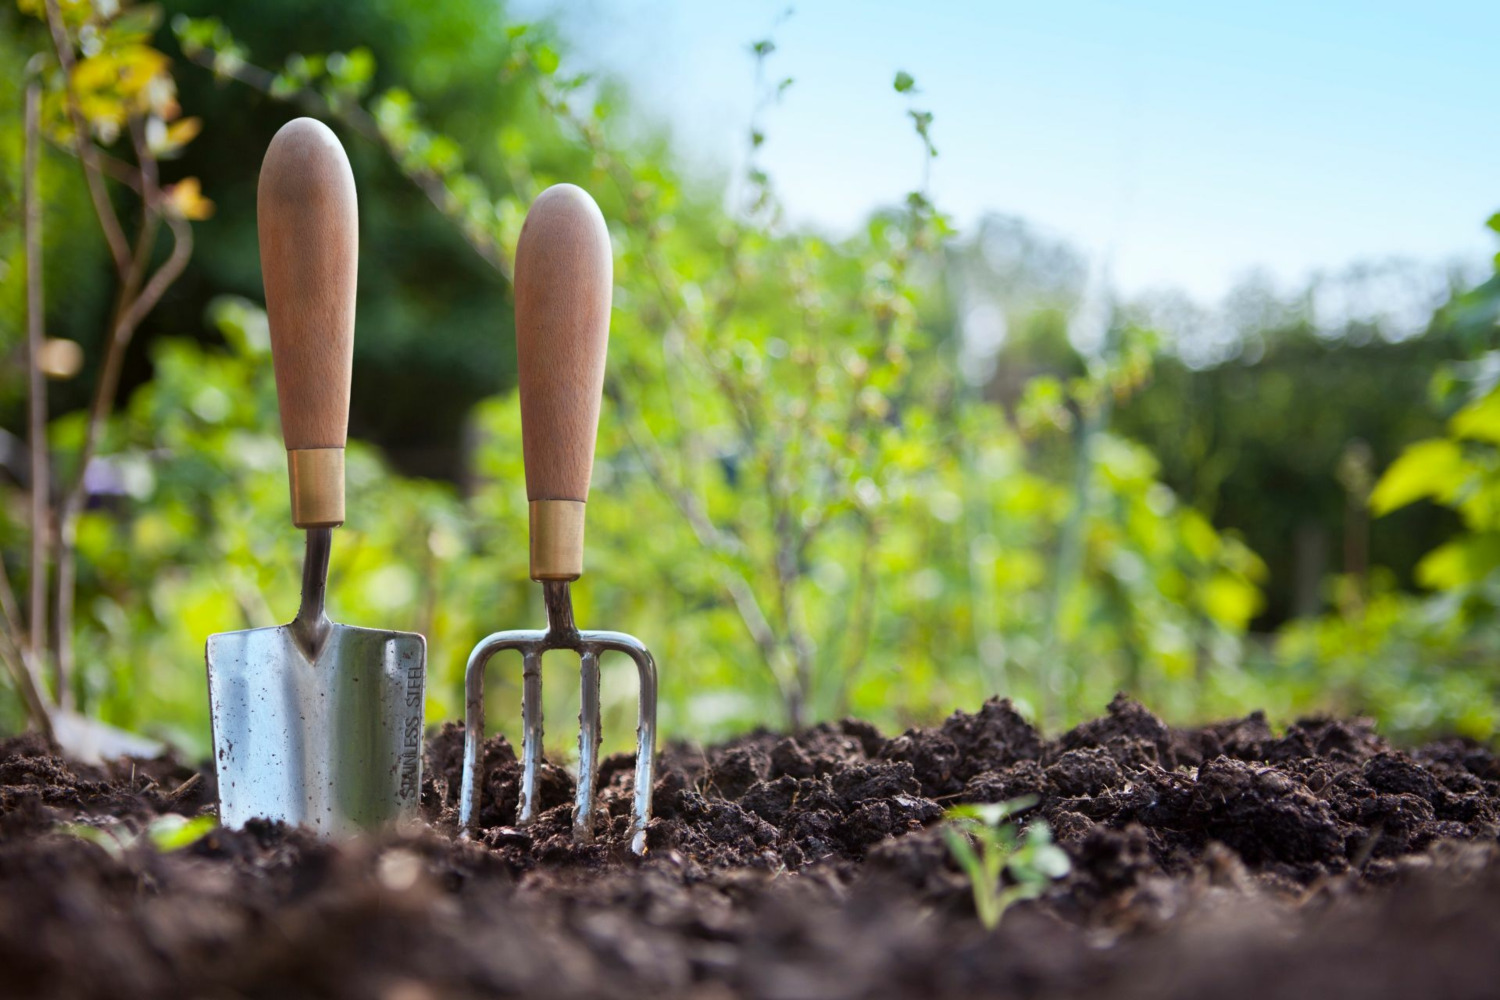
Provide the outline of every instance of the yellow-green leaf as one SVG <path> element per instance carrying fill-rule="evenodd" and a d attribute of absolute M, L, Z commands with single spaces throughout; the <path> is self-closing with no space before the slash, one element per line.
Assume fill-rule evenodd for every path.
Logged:
<path fill-rule="evenodd" d="M 152 843 L 158 851 L 167 852 L 177 850 L 192 844 L 216 828 L 217 820 L 213 815 L 203 815 L 192 818 L 188 818 L 176 813 L 167 813 L 150 822 L 147 833 Z"/>
<path fill-rule="evenodd" d="M 1261 595 L 1258 588 L 1242 578 L 1226 573 L 1218 573 L 1203 586 L 1201 599 L 1204 610 L 1214 621 L 1233 629 L 1243 629 L 1261 608 Z"/>
<path fill-rule="evenodd" d="M 1410 445 L 1383 474 L 1371 494 L 1370 505 L 1376 515 L 1380 516 L 1424 498 L 1450 496 L 1466 477 L 1461 446 L 1457 442 L 1445 439 L 1430 439 Z"/>
<path fill-rule="evenodd" d="M 1462 438 L 1500 444 L 1500 391 L 1495 391 L 1461 409 L 1452 419 L 1450 426 L 1453 433 Z"/>
<path fill-rule="evenodd" d="M 1436 590 L 1447 590 L 1473 583 L 1483 579 L 1500 566 L 1500 536 L 1484 534 L 1459 537 L 1442 545 L 1428 553 L 1417 565 L 1415 576 L 1420 585 Z"/>

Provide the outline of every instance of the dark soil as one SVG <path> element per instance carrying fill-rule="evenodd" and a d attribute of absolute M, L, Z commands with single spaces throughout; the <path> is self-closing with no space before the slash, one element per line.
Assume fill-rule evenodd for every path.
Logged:
<path fill-rule="evenodd" d="M 646 860 L 625 852 L 632 764 L 625 756 L 605 762 L 597 844 L 580 848 L 569 839 L 571 777 L 549 767 L 542 788 L 544 815 L 527 831 L 513 828 L 519 765 L 503 738 L 487 743 L 479 838 L 470 843 L 453 837 L 462 729 L 448 725 L 429 742 L 422 827 L 338 845 L 274 825 L 214 833 L 165 853 L 132 836 L 163 814 L 212 810 L 213 777 L 163 761 L 121 762 L 101 771 L 62 764 L 31 737 L 0 742 L 0 996 L 367 997 L 396 1000 L 467 996 L 781 998 L 1026 996 L 1040 998 L 1495 997 L 1500 991 L 1500 759 L 1478 745 L 1453 740 L 1406 752 L 1391 747 L 1361 721 L 1303 721 L 1277 737 L 1259 714 L 1197 730 L 1171 730 L 1139 705 L 1118 698 L 1106 715 L 1047 742 L 1002 701 L 890 739 L 859 721 L 821 726 L 793 737 L 757 733 L 712 750 L 665 747 Z M 1015 904 L 994 932 L 984 931 L 936 826 L 946 805 L 1032 796 L 1074 865 L 1043 899 Z M 114 830 L 108 847 L 75 832 L 77 823 Z"/>

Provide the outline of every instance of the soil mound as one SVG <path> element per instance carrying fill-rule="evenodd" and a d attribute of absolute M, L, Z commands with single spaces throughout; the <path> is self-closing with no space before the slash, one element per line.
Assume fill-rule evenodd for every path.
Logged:
<path fill-rule="evenodd" d="M 1277 736 L 1261 715 L 1178 731 L 1122 696 L 1101 716 L 1048 741 L 1002 700 L 890 738 L 854 719 L 788 735 L 758 732 L 708 750 L 675 744 L 662 749 L 647 858 L 626 851 L 633 763 L 627 755 L 604 761 L 596 844 L 571 842 L 571 776 L 561 768 L 544 769 L 537 823 L 514 827 L 520 765 L 503 736 L 486 741 L 476 838 L 455 837 L 462 728 L 448 724 L 429 740 L 421 826 L 336 845 L 270 823 L 211 833 L 178 850 L 158 851 L 144 834 L 161 815 L 212 812 L 213 776 L 169 761 L 122 761 L 98 770 L 62 763 L 30 736 L 0 742 L 0 981 L 10 996 L 351 996 L 404 1000 L 456 996 L 639 997 L 1263 997 L 1269 995 L 1486 996 L 1500 978 L 1500 762 L 1486 747 L 1455 740 L 1403 752 L 1359 720 L 1302 720 Z M 1014 906 L 994 932 L 984 930 L 937 827 L 947 806 L 1036 796 L 1023 822 L 1047 821 L 1073 866 L 1041 899 Z M 80 837 L 79 824 L 111 832 Z"/>

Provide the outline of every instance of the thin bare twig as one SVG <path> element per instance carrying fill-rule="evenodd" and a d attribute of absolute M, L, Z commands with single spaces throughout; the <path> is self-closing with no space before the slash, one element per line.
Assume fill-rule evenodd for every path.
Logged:
<path fill-rule="evenodd" d="M 47 704 L 32 681 L 32 672 L 26 661 L 25 651 L 17 645 L 11 633 L 4 632 L 0 634 L 0 657 L 6 664 L 29 715 L 49 744 L 55 747 L 55 737 Z"/>
<path fill-rule="evenodd" d="M 15 592 L 5 569 L 3 559 L 0 559 L 0 612 L 7 628 L 0 630 L 0 659 L 4 660 L 30 716 L 49 743 L 55 744 L 48 703 L 38 684 L 40 671 L 36 663 L 28 658 L 22 637 L 26 634 L 20 622 L 20 610 L 15 597 Z"/>
<path fill-rule="evenodd" d="M 167 214 L 164 218 L 174 238 L 173 249 L 166 262 L 154 272 L 143 290 L 129 302 L 121 301 L 122 313 L 113 327 L 91 406 L 84 440 L 73 480 L 60 505 L 58 515 L 58 646 L 59 702 L 67 705 L 66 682 L 73 667 L 71 629 L 76 579 L 75 555 L 77 519 L 87 498 L 87 469 L 95 454 L 116 395 L 125 352 L 137 327 L 184 270 L 192 252 L 193 240 L 190 226 L 178 216 Z M 148 257 L 152 248 L 142 243 L 136 251 Z M 143 232 L 155 230 L 154 224 L 143 227 Z M 133 265 L 127 275 L 140 272 Z"/>
<path fill-rule="evenodd" d="M 50 466 L 47 439 L 47 404 L 45 380 L 40 367 L 44 318 L 42 242 L 42 213 L 37 181 L 39 147 L 41 87 L 34 80 L 27 85 L 25 99 L 25 141 L 23 187 L 26 271 L 28 402 L 28 442 L 30 453 L 30 491 L 31 533 L 29 595 L 26 648 L 31 665 L 40 662 L 46 642 L 47 629 L 49 524 L 50 520 Z"/>
<path fill-rule="evenodd" d="M 26 632 L 15 590 L 10 581 L 3 558 L 0 558 L 0 618 L 2 618 L 8 634 L 15 637 L 24 637 Z"/>
<path fill-rule="evenodd" d="M 47 595 L 48 491 L 50 473 L 46 443 L 46 409 L 45 386 L 38 361 L 43 331 L 43 314 L 41 242 L 41 206 L 37 186 L 41 89 L 33 79 L 26 86 L 23 170 L 24 236 L 26 252 L 27 349 L 31 520 L 30 610 L 29 627 L 24 627 L 15 593 L 0 557 L 0 610 L 7 626 L 0 650 L 28 714 L 50 744 L 54 736 L 49 709 L 41 688 L 40 661 L 45 644 Z"/>
<path fill-rule="evenodd" d="M 732 557 L 743 555 L 743 546 L 738 539 L 717 527 L 691 491 L 674 485 L 666 469 L 660 448 L 643 424 L 637 429 L 617 384 L 611 380 L 606 382 L 606 390 L 622 416 L 621 421 L 627 440 L 655 485 L 673 504 L 689 525 L 700 545 L 708 550 Z M 721 560 L 720 580 L 785 701 L 795 681 L 780 664 L 781 641 L 762 609 L 752 587 L 746 579 Z"/>
<path fill-rule="evenodd" d="M 137 171 L 130 164 L 96 148 L 95 153 L 100 170 L 110 179 L 124 185 L 138 195 L 144 193 Z M 76 158 L 77 150 L 73 145 L 60 142 L 50 136 L 45 136 L 46 141 L 53 148 Z"/>
<path fill-rule="evenodd" d="M 861 551 L 852 612 L 845 617 L 841 627 L 836 633 L 844 649 L 837 672 L 838 688 L 835 704 L 838 714 L 846 714 L 849 709 L 849 693 L 855 677 L 863 665 L 870 643 L 876 591 L 876 578 L 873 565 L 878 541 L 878 528 L 875 520 L 867 516 L 862 518 Z"/>
<path fill-rule="evenodd" d="M 798 550 L 797 538 L 801 529 L 799 521 L 792 513 L 790 490 L 783 478 L 779 458 L 780 448 L 765 448 L 765 468 L 763 480 L 769 512 L 772 518 L 771 530 L 774 543 L 772 566 L 777 598 L 787 642 L 793 659 L 795 682 L 786 705 L 789 726 L 796 731 L 805 726 L 807 706 L 812 697 L 814 682 L 812 641 L 801 621 L 803 614 L 798 589 L 803 574 L 796 554 Z"/>

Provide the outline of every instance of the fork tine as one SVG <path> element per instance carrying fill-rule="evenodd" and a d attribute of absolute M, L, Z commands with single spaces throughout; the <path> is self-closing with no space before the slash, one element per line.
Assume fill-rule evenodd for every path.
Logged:
<path fill-rule="evenodd" d="M 516 630 L 491 634 L 479 642 L 470 653 L 465 669 L 465 729 L 460 797 L 459 824 L 464 836 L 472 834 L 478 826 L 484 720 L 484 692 L 485 668 L 492 657 L 503 650 L 517 649 L 523 653 L 523 660 L 542 648 L 543 632 L 532 630 Z M 540 728 L 540 701 L 538 697 L 530 700 L 536 707 L 536 724 Z M 540 739 L 534 741 L 540 754 Z"/>
<path fill-rule="evenodd" d="M 536 784 L 542 752 L 544 731 L 542 694 L 541 649 L 530 647 L 523 652 L 523 681 L 522 704 L 523 726 L 522 751 L 523 767 L 518 820 L 519 825 L 529 824 L 534 819 L 536 804 Z"/>
<path fill-rule="evenodd" d="M 644 646 L 628 651 L 638 668 L 640 686 L 639 690 L 634 812 L 631 836 L 631 850 L 638 855 L 646 854 L 646 829 L 651 816 L 654 769 L 657 700 L 657 678 L 654 658 Z"/>
<path fill-rule="evenodd" d="M 612 650 L 627 654 L 635 662 L 638 673 L 638 708 L 637 749 L 635 765 L 633 813 L 630 841 L 632 852 L 638 855 L 646 854 L 646 830 L 651 817 L 654 768 L 658 680 L 655 661 L 650 651 L 633 635 L 612 631 L 591 631 L 583 635 L 586 645 L 600 652 Z"/>
<path fill-rule="evenodd" d="M 581 696 L 579 742 L 579 769 L 574 817 L 574 839 L 581 843 L 591 843 L 593 838 L 593 806 L 597 783 L 598 754 L 601 738 L 600 707 L 600 673 L 598 652 L 590 648 L 580 650 Z"/>
<path fill-rule="evenodd" d="M 472 652 L 465 671 L 465 687 L 466 699 L 463 756 L 463 769 L 460 792 L 460 827 L 464 837 L 473 832 L 477 824 L 480 771 L 484 722 L 484 667 L 492 653 L 488 648 L 491 639 L 487 639 Z"/>

